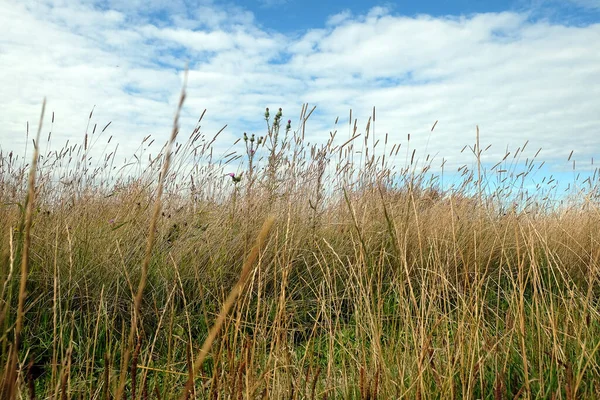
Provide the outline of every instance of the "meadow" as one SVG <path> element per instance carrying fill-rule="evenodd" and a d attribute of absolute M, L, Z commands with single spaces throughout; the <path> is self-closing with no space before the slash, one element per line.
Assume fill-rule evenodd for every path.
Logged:
<path fill-rule="evenodd" d="M 199 125 L 188 135 L 178 131 L 178 110 L 169 142 L 153 157 L 140 150 L 122 165 L 108 149 L 110 128 L 90 125 L 80 143 L 67 144 L 63 149 L 46 153 L 38 135 L 27 158 L 3 151 L 0 158 L 0 334 L 0 398 L 105 399 L 391 399 L 600 399 L 600 178 L 596 172 L 560 202 L 552 195 L 551 179 L 530 192 L 519 184 L 541 166 L 536 157 L 521 159 L 526 144 L 491 167 L 483 165 L 478 135 L 466 149 L 474 161 L 457 169 L 461 181 L 444 186 L 429 157 L 416 159 L 409 138 L 403 145 L 388 143 L 388 136 L 374 133 L 376 114 L 360 130 L 354 122 L 318 145 L 306 142 L 305 125 L 312 111 L 305 106 L 294 125 L 278 110 L 265 110 L 265 132 L 240 136 L 225 155 L 212 154 L 220 134 L 205 134 Z M 154 139 L 148 136 L 140 146 L 141 150 Z M 516 165 L 525 165 L 525 171 L 517 174 Z"/>

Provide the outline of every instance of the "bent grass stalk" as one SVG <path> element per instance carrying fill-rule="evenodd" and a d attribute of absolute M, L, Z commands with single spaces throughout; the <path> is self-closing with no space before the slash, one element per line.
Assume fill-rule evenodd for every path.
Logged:
<path fill-rule="evenodd" d="M 136 331 L 143 294 L 147 279 L 148 271 L 155 239 L 155 232 L 159 215 L 161 211 L 161 198 L 164 187 L 164 183 L 168 173 L 171 157 L 171 151 L 179 130 L 179 120 L 182 107 L 186 97 L 187 71 L 187 67 L 184 76 L 184 80 L 175 116 L 172 130 L 168 144 L 165 151 L 165 158 L 162 170 L 160 174 L 155 203 L 150 223 L 145 254 L 142 264 L 141 275 L 137 291 L 134 300 L 133 316 L 128 341 L 128 345 L 125 352 L 122 366 L 118 390 L 116 398 L 122 398 L 126 382 L 126 377 L 131 348 L 133 347 L 134 337 Z"/>
<path fill-rule="evenodd" d="M 21 341 L 21 335 L 23 327 L 24 312 L 24 304 L 27 296 L 26 287 L 28 276 L 28 270 L 29 252 L 31 241 L 31 230 L 33 215 L 33 208 L 35 197 L 35 186 L 38 160 L 39 150 L 39 140 L 45 111 L 46 101 L 44 97 L 38 128 L 34 145 L 34 149 L 33 158 L 29 173 L 28 190 L 26 201 L 26 208 L 24 232 L 24 238 L 21 262 L 21 274 L 19 290 L 17 314 L 13 346 L 11 350 L 10 363 L 8 374 L 8 379 L 5 383 L 7 391 L 8 398 L 12 399 L 16 397 L 17 391 L 16 383 L 17 377 L 18 354 Z"/>
<path fill-rule="evenodd" d="M 197 357 L 180 398 L 182 400 L 188 399 L 193 387 L 196 375 L 199 371 L 204 361 L 226 318 L 234 304 L 237 298 L 241 294 L 252 267 L 267 239 L 274 222 L 274 217 L 268 217 L 265 221 L 253 247 L 243 266 L 238 282 L 231 290 L 222 307 L 221 311 L 203 344 L 200 353 Z"/>

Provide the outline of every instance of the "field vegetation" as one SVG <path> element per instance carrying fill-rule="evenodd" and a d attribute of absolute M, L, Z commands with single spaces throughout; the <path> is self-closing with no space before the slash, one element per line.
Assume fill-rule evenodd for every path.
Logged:
<path fill-rule="evenodd" d="M 89 126 L 81 143 L 70 143 L 60 150 L 46 152 L 38 136 L 27 158 L 3 151 L 0 161 L 0 398 L 105 399 L 254 399 L 389 399 L 557 399 L 600 398 L 600 177 L 596 173 L 558 200 L 551 178 L 532 191 L 520 185 L 541 166 L 535 156 L 523 160 L 526 144 L 491 167 L 483 163 L 478 133 L 464 150 L 471 153 L 473 162 L 459 168 L 451 183 L 442 184 L 441 160 L 428 156 L 416 157 L 409 138 L 400 146 L 375 131 L 376 110 L 361 131 L 353 121 L 317 145 L 304 140 L 311 110 L 305 106 L 294 126 L 280 111 L 266 110 L 264 133 L 244 134 L 223 155 L 215 155 L 220 133 L 207 135 L 200 129 L 204 113 L 191 135 L 178 132 L 178 111 L 170 141 L 156 155 L 144 150 L 155 138 L 147 137 L 125 165 L 118 163 L 108 127 Z"/>

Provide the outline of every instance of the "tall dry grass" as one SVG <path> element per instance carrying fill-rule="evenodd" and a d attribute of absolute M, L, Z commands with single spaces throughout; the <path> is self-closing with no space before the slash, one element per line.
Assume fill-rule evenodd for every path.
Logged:
<path fill-rule="evenodd" d="M 147 136 L 130 160 L 118 165 L 108 125 L 101 130 L 90 124 L 81 144 L 68 144 L 61 150 L 40 152 L 35 166 L 10 153 L 0 155 L 1 252 L 0 341 L 1 374 L 7 398 L 364 398 L 546 398 L 567 399 L 600 397 L 600 338 L 599 289 L 600 226 L 598 173 L 579 183 L 579 191 L 555 203 L 556 182 L 550 177 L 530 193 L 519 183 L 541 168 L 536 156 L 522 160 L 526 145 L 488 168 L 477 136 L 471 164 L 460 167 L 454 185 L 443 184 L 430 156 L 419 157 L 409 139 L 401 145 L 375 135 L 375 110 L 363 131 L 351 117 L 347 132 L 332 131 L 326 143 L 309 145 L 305 139 L 305 124 L 313 110 L 303 107 L 294 130 L 281 111 L 265 114 L 265 134 L 246 134 L 219 157 L 215 154 L 220 134 L 206 136 L 198 125 L 187 139 L 177 142 L 177 121 L 170 142 L 152 157 Z M 23 202 L 32 186 L 37 200 Z M 38 179 L 28 187 L 28 170 Z"/>

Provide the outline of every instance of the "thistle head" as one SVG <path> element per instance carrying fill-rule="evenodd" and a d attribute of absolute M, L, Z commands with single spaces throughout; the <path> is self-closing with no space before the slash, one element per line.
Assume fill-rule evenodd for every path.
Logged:
<path fill-rule="evenodd" d="M 241 174 L 237 176 L 236 177 L 235 173 L 229 173 L 225 175 L 231 177 L 233 182 L 236 184 L 240 182 L 242 178 L 242 176 Z"/>

